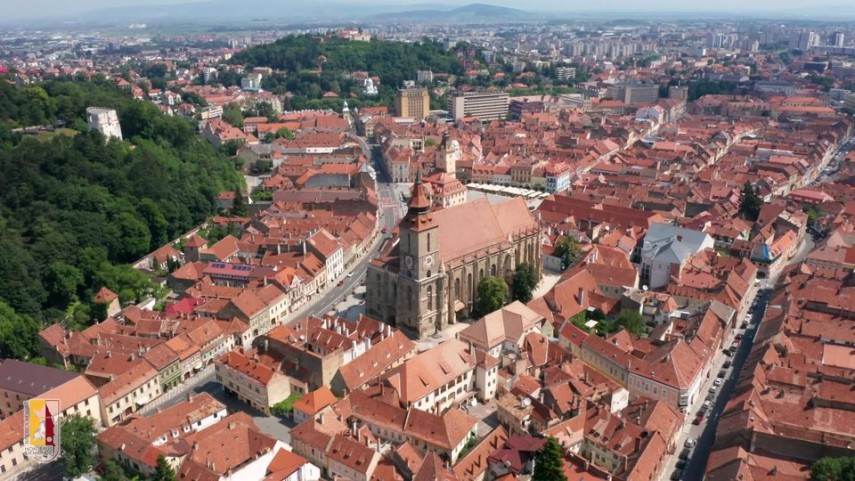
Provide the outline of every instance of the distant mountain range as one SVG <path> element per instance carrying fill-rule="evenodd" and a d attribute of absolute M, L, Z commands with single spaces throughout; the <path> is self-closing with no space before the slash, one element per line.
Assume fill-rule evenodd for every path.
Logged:
<path fill-rule="evenodd" d="M 530 20 L 538 17 L 528 12 L 512 8 L 477 3 L 456 8 L 444 9 L 433 8 L 429 9 L 413 9 L 396 12 L 388 12 L 372 15 L 368 19 L 379 20 L 422 21 L 441 21 L 457 23 L 466 22 L 482 22 L 500 20 Z"/>
<path fill-rule="evenodd" d="M 283 23 L 313 23 L 318 24 L 347 21 L 358 23 L 362 21 L 438 21 L 456 23 L 478 23 L 494 21 L 533 20 L 540 16 L 516 9 L 479 3 L 458 7 L 434 4 L 386 5 L 356 5 L 334 1 L 286 2 L 279 0 L 256 0 L 251 8 L 236 8 L 234 0 L 213 0 L 195 3 L 154 6 L 126 6 L 109 8 L 92 13 L 91 19 L 109 19 L 117 21 L 155 21 L 159 22 L 218 21 L 228 20 L 241 21 L 263 19 L 270 22 Z"/>

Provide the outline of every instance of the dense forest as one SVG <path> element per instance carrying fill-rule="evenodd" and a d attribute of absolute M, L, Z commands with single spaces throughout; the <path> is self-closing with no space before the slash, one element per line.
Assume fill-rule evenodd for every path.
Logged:
<path fill-rule="evenodd" d="M 245 65 L 250 68 L 258 66 L 270 67 L 287 73 L 283 76 L 271 76 L 263 79 L 263 88 L 278 93 L 292 92 L 295 96 L 288 108 L 296 109 L 330 106 L 330 99 L 321 98 L 325 92 L 331 91 L 348 100 L 354 106 L 377 104 L 391 105 L 395 90 L 406 80 L 415 80 L 417 70 L 431 70 L 438 73 L 462 74 L 462 66 L 457 56 L 457 50 L 447 50 L 442 43 L 426 39 L 417 43 L 394 42 L 374 39 L 369 42 L 350 41 L 334 38 L 321 39 L 315 36 L 304 35 L 285 37 L 273 43 L 251 47 L 235 55 L 230 62 Z M 380 94 L 373 99 L 361 97 L 350 101 L 350 94 L 361 95 L 362 82 L 347 77 L 353 71 L 365 71 L 380 78 Z M 320 75 L 315 71 L 320 65 L 321 71 Z"/>
<path fill-rule="evenodd" d="M 64 319 L 71 327 L 83 327 L 100 313 L 90 299 L 104 285 L 118 293 L 124 302 L 132 302 L 150 293 L 153 287 L 148 278 L 126 265 L 212 215 L 218 191 L 237 189 L 242 181 L 231 160 L 213 149 L 197 134 L 191 121 L 164 116 L 153 104 L 135 100 L 103 78 L 85 82 L 65 80 L 18 88 L 0 79 L 0 254 L 0 358 L 35 356 L 35 337 L 32 332 L 47 324 Z M 117 109 L 125 141 L 106 141 L 101 134 L 86 129 L 85 110 L 90 105 Z M 30 135 L 13 129 L 38 125 L 66 128 Z"/>

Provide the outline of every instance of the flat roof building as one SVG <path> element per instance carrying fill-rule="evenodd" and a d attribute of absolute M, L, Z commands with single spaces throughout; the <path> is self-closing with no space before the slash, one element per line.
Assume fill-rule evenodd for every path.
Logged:
<path fill-rule="evenodd" d="M 453 119 L 458 120 L 464 117 L 476 117 L 481 120 L 488 120 L 504 119 L 508 117 L 509 101 L 509 96 L 505 93 L 467 93 L 465 94 L 453 96 L 448 99 L 448 109 Z"/>

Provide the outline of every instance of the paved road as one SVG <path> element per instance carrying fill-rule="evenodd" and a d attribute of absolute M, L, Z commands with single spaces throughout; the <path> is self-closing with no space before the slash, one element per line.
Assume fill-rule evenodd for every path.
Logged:
<path fill-rule="evenodd" d="M 714 367 L 711 371 L 711 379 L 707 380 L 701 392 L 700 401 L 690 413 L 678 438 L 676 451 L 666 466 L 666 475 L 671 476 L 684 442 L 689 437 L 695 439 L 697 443 L 686 466 L 681 479 L 686 480 L 698 480 L 703 479 L 709 455 L 714 442 L 717 423 L 732 393 L 746 358 L 752 350 L 757 329 L 765 314 L 767 303 L 777 280 L 778 274 L 762 281 L 757 296 L 757 306 L 752 312 L 751 322 L 744 332 L 737 351 L 732 360 L 732 364 L 723 384 L 719 389 L 712 408 L 708 412 L 707 418 L 698 426 L 691 424 L 710 386 L 726 358 L 720 350 L 714 362 Z M 790 265 L 801 262 L 816 245 L 809 235 L 806 235 L 795 254 L 785 264 Z"/>
<path fill-rule="evenodd" d="M 732 393 L 744 362 L 752 348 L 757 327 L 762 319 L 771 289 L 761 289 L 757 296 L 758 303 L 752 314 L 752 318 L 748 328 L 743 332 L 743 336 L 736 353 L 732 359 L 732 365 L 723 383 L 719 388 L 712 408 L 708 411 L 707 418 L 699 425 L 690 424 L 707 394 L 709 387 L 717 375 L 726 357 L 721 351 L 718 352 L 710 377 L 704 385 L 699 401 L 693 408 L 679 437 L 675 455 L 669 463 L 666 474 L 670 476 L 673 471 L 677 456 L 683 448 L 685 440 L 691 436 L 697 443 L 681 479 L 688 480 L 699 480 L 703 478 L 707 462 L 715 437 L 716 426 L 722 412 Z"/>
<path fill-rule="evenodd" d="M 199 382 L 192 386 L 188 386 L 182 391 L 182 395 L 172 397 L 160 404 L 163 409 L 173 406 L 186 399 L 187 392 L 197 394 L 206 392 L 224 404 L 230 413 L 241 411 L 251 415 L 259 428 L 265 433 L 290 444 L 290 429 L 295 425 L 289 420 L 284 420 L 274 416 L 269 416 L 240 401 L 235 397 L 224 392 L 222 385 L 212 376 L 203 382 Z"/>

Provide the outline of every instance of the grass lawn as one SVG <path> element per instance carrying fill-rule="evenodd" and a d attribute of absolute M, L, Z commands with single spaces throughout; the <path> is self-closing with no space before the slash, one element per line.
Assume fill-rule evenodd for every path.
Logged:
<path fill-rule="evenodd" d="M 77 135 L 79 132 L 75 130 L 68 128 L 59 128 L 53 131 L 42 131 L 35 134 L 33 136 L 35 139 L 42 142 L 49 141 L 53 138 L 58 135 L 63 135 L 72 137 Z"/>

